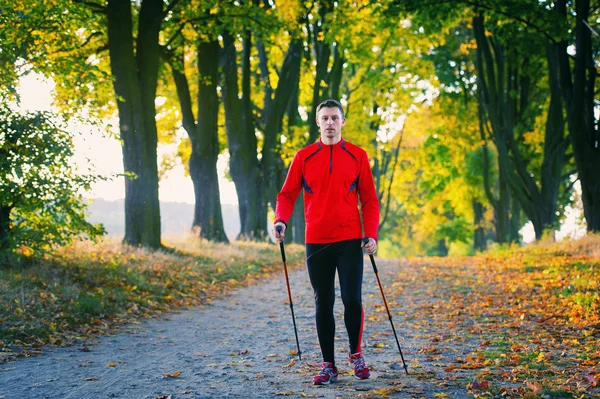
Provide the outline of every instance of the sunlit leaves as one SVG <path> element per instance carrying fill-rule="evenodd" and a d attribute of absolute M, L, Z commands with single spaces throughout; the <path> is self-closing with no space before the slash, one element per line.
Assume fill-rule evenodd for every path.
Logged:
<path fill-rule="evenodd" d="M 1 228 L 0 239 L 2 243 L 1 250 L 9 252 L 19 246 L 26 249 L 22 252 L 26 254 L 32 249 L 41 249 L 52 244 L 67 244 L 75 235 L 86 234 L 94 239 L 103 233 L 103 227 L 85 222 L 85 205 L 82 198 L 83 192 L 89 188 L 92 182 L 99 180 L 97 176 L 79 174 L 71 164 L 72 148 L 71 135 L 47 113 L 40 113 L 22 115 L 5 107 L 0 107 L 0 208 L 7 212 L 11 222 Z"/>

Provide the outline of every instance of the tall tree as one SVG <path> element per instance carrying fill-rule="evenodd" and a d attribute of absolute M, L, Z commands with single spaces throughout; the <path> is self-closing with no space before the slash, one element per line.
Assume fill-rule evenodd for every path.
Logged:
<path fill-rule="evenodd" d="M 134 37 L 134 20 L 132 12 L 132 3 L 128 0 L 108 0 L 106 8 L 108 47 L 119 116 L 119 129 L 123 145 L 124 172 L 135 176 L 125 180 L 125 233 L 124 242 L 131 245 L 141 245 L 153 248 L 161 247 L 160 232 L 160 211 L 158 194 L 157 137 L 155 101 L 158 77 L 160 52 L 159 45 L 159 34 L 165 13 L 162 0 L 142 0 L 140 9 L 136 35 Z"/>
<path fill-rule="evenodd" d="M 554 6 L 555 11 L 567 30 L 569 26 L 568 14 L 575 13 L 575 22 L 571 32 L 571 40 L 562 40 L 555 45 L 559 65 L 560 87 L 564 100 L 567 116 L 569 134 L 577 167 L 578 178 L 581 184 L 583 208 L 587 224 L 587 230 L 591 232 L 600 232 L 600 159 L 600 140 L 597 128 L 597 120 L 594 113 L 599 103 L 595 100 L 596 90 L 596 77 L 598 73 L 598 54 L 592 43 L 592 33 L 599 35 L 588 23 L 592 10 L 589 0 L 577 0 L 571 3 L 564 0 L 555 0 Z M 571 64 L 568 48 L 573 43 L 575 52 L 574 60 Z M 574 9 L 568 9 L 567 4 L 574 4 Z M 595 10 L 596 16 L 599 11 L 597 6 Z"/>
<path fill-rule="evenodd" d="M 229 146 L 230 160 L 230 173 L 237 190 L 241 227 L 239 238 L 262 240 L 266 233 L 265 226 L 267 217 L 266 207 L 261 206 L 262 200 L 261 194 L 262 182 L 260 178 L 260 164 L 258 158 L 258 147 L 253 118 L 251 92 L 251 67 L 250 62 L 252 47 L 252 40 L 251 31 L 244 31 L 241 74 L 242 78 L 240 99 L 240 87 L 238 83 L 238 65 L 235 38 L 227 29 L 223 34 L 223 47 L 222 53 L 223 74 L 222 91 L 226 120 L 226 128 Z"/>
<path fill-rule="evenodd" d="M 170 64 L 179 99 L 182 118 L 182 124 L 190 139 L 191 145 L 191 152 L 189 160 L 189 171 L 194 187 L 195 198 L 193 226 L 200 229 L 200 237 L 219 242 L 228 242 L 223 223 L 217 168 L 217 161 L 220 151 L 218 135 L 219 98 L 218 94 L 219 74 L 219 56 L 220 46 L 217 39 L 206 41 L 201 41 L 195 45 L 198 82 L 197 103 L 198 116 L 197 121 L 194 114 L 188 81 L 185 71 L 184 58 L 185 49 L 183 44 L 175 50 L 166 49 L 166 57 Z"/>

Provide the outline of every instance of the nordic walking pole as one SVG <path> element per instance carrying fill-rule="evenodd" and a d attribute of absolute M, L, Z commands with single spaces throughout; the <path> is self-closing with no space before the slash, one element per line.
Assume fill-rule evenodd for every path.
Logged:
<path fill-rule="evenodd" d="M 403 355 L 398 339 L 394 325 L 392 320 L 392 316 L 390 312 L 386 298 L 380 280 L 373 254 L 369 254 L 370 260 L 374 270 L 381 293 L 385 306 L 388 316 L 389 320 L 391 324 L 394 335 L 401 357 L 406 374 L 408 375 L 408 369 L 404 359 Z M 363 241 L 366 245 L 369 241 L 369 238 L 364 238 Z"/>
<path fill-rule="evenodd" d="M 297 345 L 299 360 L 301 360 L 301 353 L 298 336 L 294 313 L 293 304 L 287 269 L 285 252 L 283 240 L 280 244 L 281 255 L 282 257 L 287 288 L 288 295 L 293 322 L 295 334 Z M 282 229 L 281 225 L 276 226 L 276 230 L 280 233 Z"/>

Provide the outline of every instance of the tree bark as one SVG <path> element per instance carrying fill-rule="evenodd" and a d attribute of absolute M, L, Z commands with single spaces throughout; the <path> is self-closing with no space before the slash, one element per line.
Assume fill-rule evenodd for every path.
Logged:
<path fill-rule="evenodd" d="M 546 124 L 544 147 L 544 159 L 542 165 L 541 176 L 540 211 L 541 232 L 536 232 L 536 239 L 542 238 L 543 231 L 556 229 L 559 227 L 557 221 L 557 208 L 560 185 L 563 180 L 563 170 L 566 159 L 566 150 L 569 142 L 565 136 L 565 122 L 563 110 L 563 103 L 560 90 L 558 63 L 555 46 L 550 44 L 547 48 L 547 55 L 549 71 L 550 97 L 550 102 Z"/>
<path fill-rule="evenodd" d="M 502 102 L 500 102 L 498 93 L 503 93 L 502 80 L 497 77 L 503 75 L 501 62 L 497 71 L 485 33 L 483 22 L 483 16 L 479 15 L 473 18 L 473 29 L 477 44 L 477 52 L 476 65 L 478 73 L 479 108 L 480 135 L 484 144 L 482 148 L 484 157 L 484 182 L 486 195 L 494 209 L 494 221 L 497 242 L 504 243 L 509 240 L 509 192 L 507 176 L 509 158 L 505 140 L 503 136 L 504 126 L 501 125 L 500 115 L 505 115 Z M 492 127 L 492 136 L 497 149 L 498 171 L 498 181 L 497 186 L 498 198 L 494 197 L 489 179 L 489 171 L 490 165 L 486 130 L 488 119 Z"/>
<path fill-rule="evenodd" d="M 343 74 L 343 65 L 345 61 L 343 54 L 343 50 L 339 48 L 339 44 L 335 43 L 333 51 L 334 58 L 333 60 L 333 64 L 328 76 L 328 83 L 329 97 L 333 99 L 340 100 L 340 90 L 341 82 Z"/>
<path fill-rule="evenodd" d="M 252 46 L 250 33 L 246 32 L 242 57 L 242 99 L 239 98 L 238 71 L 237 55 L 234 38 L 227 30 L 223 35 L 224 47 L 222 51 L 223 76 L 222 93 L 226 119 L 226 128 L 229 146 L 230 160 L 230 173 L 236 187 L 238 198 L 241 229 L 238 239 L 263 240 L 266 236 L 267 209 L 262 199 L 261 192 L 261 186 L 262 182 L 259 162 L 257 158 L 257 143 L 252 116 L 250 69 L 250 53 Z"/>
<path fill-rule="evenodd" d="M 484 220 L 485 206 L 480 202 L 474 199 L 472 202 L 473 207 L 475 232 L 474 233 L 474 249 L 477 251 L 485 251 L 487 247 L 485 232 L 485 229 L 483 225 Z"/>
<path fill-rule="evenodd" d="M 305 244 L 305 224 L 304 209 L 303 192 L 301 192 L 296 201 L 291 218 L 291 223 L 288 223 L 288 229 L 286 232 L 286 238 L 289 234 L 292 243 Z M 298 81 L 294 84 L 295 88 L 287 110 L 288 130 L 288 138 L 293 137 L 293 127 L 297 125 L 300 120 L 298 111 L 299 105 L 299 84 L 300 74 L 297 75 Z M 288 169 L 286 169 L 283 178 L 285 179 Z"/>
<path fill-rule="evenodd" d="M 218 139 L 218 125 L 219 103 L 217 88 L 219 81 L 219 42 L 215 40 L 199 44 L 197 61 L 199 77 L 198 86 L 198 122 L 196 134 L 190 136 L 192 143 L 192 151 L 189 163 L 190 174 L 194 183 L 195 199 L 195 208 L 193 226 L 200 226 L 200 236 L 206 239 L 219 242 L 228 242 L 223 223 L 217 168 L 217 161 L 220 150 Z"/>
<path fill-rule="evenodd" d="M 10 214 L 13 207 L 1 205 L 0 208 L 0 252 L 5 251 L 10 249 L 9 246 L 10 222 Z"/>
<path fill-rule="evenodd" d="M 157 145 L 157 129 L 155 119 L 156 110 L 154 104 L 158 79 L 159 59 L 159 44 L 158 39 L 163 15 L 163 0 L 142 0 L 138 26 L 137 39 L 134 46 L 132 9 L 130 0 L 109 0 L 106 8 L 108 25 L 108 46 L 112 73 L 114 77 L 114 88 L 117 99 L 121 140 L 123 140 L 124 172 L 135 176 L 125 178 L 125 233 L 124 242 L 131 245 L 140 245 L 152 248 L 161 248 L 160 237 L 161 233 L 158 188 Z"/>
<path fill-rule="evenodd" d="M 301 38 L 295 36 L 290 44 L 281 68 L 279 70 L 279 80 L 273 96 L 269 96 L 265 95 L 265 102 L 263 112 L 265 116 L 264 141 L 262 152 L 261 166 L 263 181 L 263 202 L 265 205 L 269 203 L 275 208 L 274 198 L 279 186 L 272 184 L 276 181 L 277 173 L 277 165 L 282 164 L 278 146 L 278 142 L 282 129 L 283 119 L 292 95 L 296 89 L 299 81 L 298 76 L 300 72 L 301 59 L 303 46 Z M 267 92 L 273 91 L 267 81 L 265 91 Z M 266 68 L 265 59 L 261 59 L 262 69 Z"/>
<path fill-rule="evenodd" d="M 563 41 L 556 45 L 559 59 L 560 85 L 567 113 L 568 128 L 579 178 L 581 184 L 583 208 L 588 232 L 600 232 L 600 166 L 600 155 L 598 137 L 595 131 L 594 102 L 594 93 L 595 81 L 597 72 L 594 63 L 590 28 L 587 24 L 590 10 L 590 0 L 576 0 L 575 5 L 576 20 L 575 25 L 575 58 L 572 70 L 567 50 L 568 42 Z M 557 0 L 554 8 L 561 19 L 566 20 L 567 15 L 566 0 Z"/>
<path fill-rule="evenodd" d="M 189 169 L 194 188 L 195 197 L 194 214 L 192 226 L 199 228 L 199 236 L 208 240 L 220 242 L 228 242 L 223 223 L 217 170 L 216 166 L 219 152 L 218 133 L 218 112 L 219 102 L 217 90 L 219 76 L 218 65 L 219 45 L 217 41 L 198 44 L 198 57 L 197 61 L 199 78 L 197 99 L 198 103 L 198 122 L 194 117 L 188 81 L 184 71 L 184 60 L 181 54 L 176 61 L 168 55 L 180 104 L 182 116 L 182 124 L 190 139 L 192 149 L 189 162 Z"/>
<path fill-rule="evenodd" d="M 515 126 L 523 122 L 522 117 L 530 106 L 529 94 L 534 83 L 531 77 L 518 72 L 533 54 L 522 55 L 518 53 L 518 49 L 513 49 L 513 57 L 509 62 L 504 55 L 503 44 L 492 38 L 488 39 L 485 34 L 482 15 L 474 18 L 474 29 L 478 46 L 478 70 L 484 109 L 490 121 L 492 134 L 498 153 L 499 185 L 510 188 L 511 200 L 517 200 L 520 204 L 518 213 L 524 211 L 534 227 L 536 239 L 541 239 L 544 230 L 553 228 L 556 224 L 556 211 L 566 148 L 564 134 L 564 126 L 561 101 L 558 89 L 556 60 L 548 50 L 546 56 L 549 70 L 550 92 L 551 97 L 546 126 L 540 187 L 528 169 L 528 161 L 523 157 L 515 136 Z M 521 220 L 515 216 L 511 218 L 509 235 L 512 242 L 518 238 L 516 223 Z M 496 209 L 499 221 L 504 222 L 501 218 L 504 211 Z M 506 205 L 509 192 L 505 192 L 503 205 Z M 480 111 L 480 120 L 486 117 Z M 517 208 L 513 203 L 512 210 Z"/>
<path fill-rule="evenodd" d="M 511 197 L 510 206 L 511 204 L 510 219 L 509 242 L 513 243 L 517 243 L 521 242 L 519 233 L 521 226 L 521 211 L 522 209 L 521 204 L 516 197 Z"/>
<path fill-rule="evenodd" d="M 312 23 L 313 29 L 313 46 L 316 63 L 315 83 L 313 89 L 312 103 L 308 119 L 309 127 L 309 137 L 308 142 L 311 143 L 315 142 L 319 136 L 318 126 L 316 124 L 316 109 L 320 102 L 324 100 L 324 96 L 327 92 L 327 88 L 323 86 L 327 77 L 328 66 L 331 53 L 330 44 L 326 43 L 323 38 L 326 32 L 322 28 L 324 25 L 326 15 L 330 12 L 330 8 L 321 0 L 319 11 L 319 18 Z"/>

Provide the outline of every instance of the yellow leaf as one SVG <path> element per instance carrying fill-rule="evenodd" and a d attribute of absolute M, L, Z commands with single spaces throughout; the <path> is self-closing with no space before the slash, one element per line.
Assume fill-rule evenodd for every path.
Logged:
<path fill-rule="evenodd" d="M 180 371 L 175 371 L 177 372 L 171 373 L 164 372 L 162 373 L 165 377 L 172 378 L 180 377 L 181 373 Z"/>
<path fill-rule="evenodd" d="M 443 393 L 434 393 L 434 397 L 437 398 L 448 398 L 449 396 L 447 394 Z"/>
<path fill-rule="evenodd" d="M 115 363 L 111 363 L 113 362 L 109 363 L 106 365 L 109 367 L 115 367 L 118 365 Z"/>

